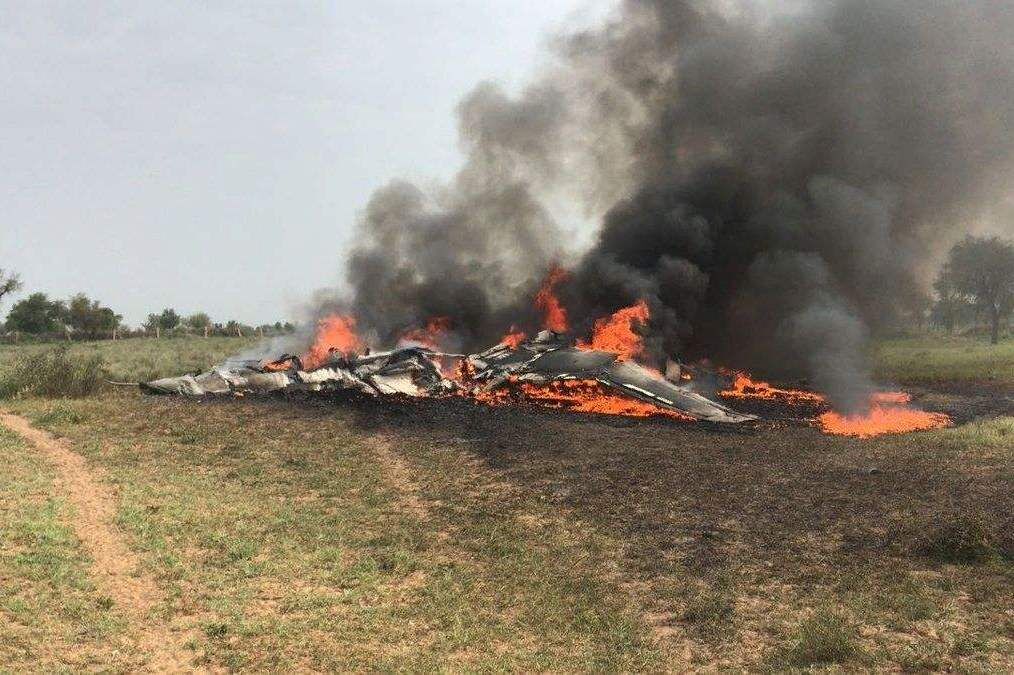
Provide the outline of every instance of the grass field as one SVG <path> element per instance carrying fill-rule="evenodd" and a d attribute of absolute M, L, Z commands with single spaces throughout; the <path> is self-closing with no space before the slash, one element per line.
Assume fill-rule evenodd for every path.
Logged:
<path fill-rule="evenodd" d="M 915 383 L 941 381 L 961 381 L 976 380 L 1014 383 L 1014 338 L 1007 338 L 994 347 L 986 339 L 940 335 L 879 340 L 874 343 L 871 354 L 875 374 L 879 379 Z M 113 341 L 70 343 L 69 352 L 76 357 L 98 356 L 104 361 L 112 380 L 143 381 L 190 372 L 204 370 L 227 357 L 257 344 L 257 338 L 213 337 L 182 337 L 160 340 L 141 338 Z M 17 356 L 42 352 L 54 348 L 53 344 L 32 344 L 28 345 L 0 345 L 0 369 Z"/>
<path fill-rule="evenodd" d="M 977 380 L 1010 383 L 1014 382 L 1014 338 L 1008 337 L 997 345 L 990 345 L 987 340 L 962 337 L 935 336 L 930 336 L 884 340 L 875 343 L 873 354 L 876 372 L 879 378 L 909 383 Z"/>
<path fill-rule="evenodd" d="M 70 354 L 74 358 L 100 357 L 105 365 L 110 379 L 122 381 L 146 381 L 188 372 L 205 370 L 227 357 L 257 344 L 257 338 L 219 337 L 181 337 L 169 339 L 134 338 L 114 341 L 74 342 L 66 344 Z M 45 344 L 0 345 L 0 369 L 18 356 L 41 353 L 63 345 L 49 343 Z"/>
<path fill-rule="evenodd" d="M 1014 416 L 985 416 L 953 429 L 867 441 L 833 438 L 799 427 L 736 435 L 665 423 L 622 425 L 596 419 L 489 409 L 308 404 L 281 400 L 198 403 L 116 389 L 77 399 L 21 398 L 0 405 L 67 439 L 118 504 L 112 528 L 141 560 L 137 575 L 151 580 L 160 593 L 149 620 L 178 629 L 188 664 L 209 669 L 615 671 L 883 669 L 1009 672 L 1014 666 L 1014 564 L 1010 559 L 1014 482 Z M 0 446 L 9 470 L 0 477 L 0 670 L 133 670 L 146 664 L 143 623 L 106 594 L 91 568 L 96 564 L 70 525 L 77 516 L 53 467 L 18 436 L 0 430 Z M 247 342 L 201 338 L 74 346 L 75 350 L 99 350 L 117 379 L 131 380 L 204 367 Z M 878 346 L 878 370 L 895 379 L 931 383 L 955 369 L 942 345 L 899 340 Z M 953 352 L 967 378 L 1014 383 L 1007 345 Z M 17 350 L 2 347 L 0 359 L 13 358 Z"/>
<path fill-rule="evenodd" d="M 118 523 L 144 557 L 146 569 L 165 590 L 164 614 L 191 616 L 199 630 L 193 648 L 196 662 L 230 668 L 283 669 L 301 665 L 317 670 L 380 669 L 430 670 L 441 664 L 478 669 L 627 669 L 660 666 L 659 658 L 625 593 L 598 572 L 610 564 L 607 541 L 536 504 L 511 495 L 506 485 L 475 492 L 482 471 L 461 474 L 445 455 L 410 464 L 378 439 L 356 433 L 332 417 L 294 413 L 281 421 L 252 409 L 179 406 L 160 400 L 153 416 L 150 401 L 113 397 L 53 405 L 38 401 L 18 408 L 65 435 L 123 491 Z M 435 492 L 454 493 L 451 503 L 429 498 Z"/>

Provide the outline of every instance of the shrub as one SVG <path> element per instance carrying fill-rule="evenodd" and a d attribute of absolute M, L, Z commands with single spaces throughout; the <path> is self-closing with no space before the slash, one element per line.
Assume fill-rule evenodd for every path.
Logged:
<path fill-rule="evenodd" d="M 94 393 L 102 386 L 104 378 L 104 367 L 101 358 L 97 356 L 71 358 L 66 347 L 62 346 L 48 351 L 21 356 L 0 372 L 0 398 L 10 398 L 24 396 L 63 397 L 81 397 Z"/>

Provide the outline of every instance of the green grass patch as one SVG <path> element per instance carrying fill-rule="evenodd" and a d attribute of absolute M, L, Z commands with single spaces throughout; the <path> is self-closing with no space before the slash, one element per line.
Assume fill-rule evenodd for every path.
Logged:
<path fill-rule="evenodd" d="M 104 369 L 102 359 L 95 355 L 77 357 L 71 354 L 69 349 L 63 346 L 42 351 L 20 354 L 0 371 L 0 398 L 11 398 L 29 396 L 56 397 L 82 397 L 95 393 L 102 386 L 104 379 Z"/>
<path fill-rule="evenodd" d="M 842 664 L 863 659 L 865 655 L 859 644 L 858 633 L 853 623 L 844 615 L 838 612 L 822 608 L 800 623 L 788 646 L 781 655 L 785 663 L 790 666 L 801 667 L 826 664 Z"/>
<path fill-rule="evenodd" d="M 933 441 L 928 444 L 937 447 L 941 446 L 981 453 L 988 451 L 998 451 L 1010 458 L 1014 449 L 1014 417 L 1003 416 L 995 418 L 981 418 L 959 426 L 926 434 L 927 438 Z"/>
<path fill-rule="evenodd" d="M 991 641 L 985 636 L 978 634 L 961 634 L 956 637 L 952 643 L 950 650 L 952 655 L 960 657 L 965 657 L 989 653 L 991 647 Z"/>
<path fill-rule="evenodd" d="M 904 646 L 896 651 L 895 657 L 901 669 L 905 672 L 938 672 L 946 670 L 942 667 L 947 655 L 946 645 L 926 640 L 919 640 L 913 644 Z"/>
<path fill-rule="evenodd" d="M 66 346 L 68 357 L 74 360 L 98 359 L 104 364 L 110 379 L 117 381 L 148 381 L 164 377 L 206 370 L 226 358 L 251 347 L 260 341 L 256 338 L 186 336 L 175 338 L 137 338 L 70 343 Z M 38 344 L 0 345 L 0 372 L 4 371 L 13 363 L 26 356 L 30 357 L 53 350 L 52 345 Z"/>
<path fill-rule="evenodd" d="M 935 335 L 879 340 L 873 344 L 873 359 L 877 378 L 905 383 L 924 383 L 944 380 L 1014 382 L 1014 338 L 1008 338 L 995 345 L 982 338 Z"/>
<path fill-rule="evenodd" d="M 900 628 L 904 628 L 914 622 L 923 621 L 936 617 L 940 611 L 938 604 L 931 591 L 926 585 L 906 574 L 896 585 L 886 584 L 878 589 L 875 600 L 880 609 L 889 613 L 888 622 Z"/>
<path fill-rule="evenodd" d="M 711 583 L 702 583 L 692 589 L 687 597 L 681 620 L 693 626 L 696 634 L 703 639 L 712 642 L 728 638 L 732 633 L 735 610 L 735 600 L 734 589 L 728 579 L 720 578 Z"/>
<path fill-rule="evenodd" d="M 51 427 L 61 425 L 70 425 L 79 424 L 85 421 L 85 416 L 78 410 L 66 404 L 66 402 L 60 401 L 40 413 L 33 418 L 34 423 L 42 426 Z"/>

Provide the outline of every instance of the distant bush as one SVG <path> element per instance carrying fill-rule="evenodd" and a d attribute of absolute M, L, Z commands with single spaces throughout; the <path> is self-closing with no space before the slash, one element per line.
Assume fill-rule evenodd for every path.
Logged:
<path fill-rule="evenodd" d="M 984 514 L 976 512 L 956 514 L 929 532 L 918 544 L 918 548 L 921 553 L 942 562 L 961 563 L 975 563 L 982 562 L 1001 552 L 1001 547 L 996 524 Z"/>
<path fill-rule="evenodd" d="M 94 393 L 102 386 L 104 378 L 104 365 L 100 356 L 70 356 L 67 347 L 62 347 L 21 356 L 0 371 L 0 398 L 10 398 L 22 396 L 61 397 L 81 397 Z"/>

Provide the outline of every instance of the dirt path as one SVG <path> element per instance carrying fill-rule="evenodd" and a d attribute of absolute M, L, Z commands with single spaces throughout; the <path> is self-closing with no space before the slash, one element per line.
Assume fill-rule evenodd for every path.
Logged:
<path fill-rule="evenodd" d="M 116 498 L 94 470 L 88 467 L 84 458 L 72 450 L 69 444 L 45 431 L 34 428 L 27 419 L 0 410 L 0 423 L 23 437 L 45 456 L 57 471 L 56 489 L 74 508 L 73 530 L 94 561 L 90 573 L 98 589 L 114 601 L 114 610 L 125 616 L 138 636 L 138 649 L 148 657 L 144 668 L 148 672 L 171 672 L 192 671 L 192 655 L 182 647 L 189 635 L 181 631 L 173 631 L 150 614 L 162 599 L 162 594 L 151 577 L 139 572 L 138 556 L 128 548 L 121 533 L 115 529 Z"/>

